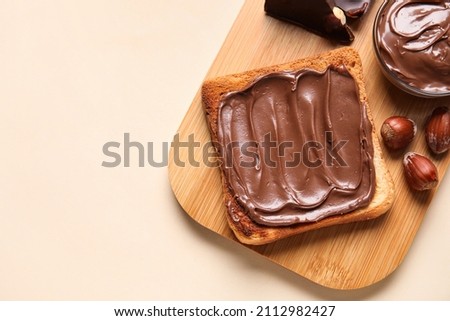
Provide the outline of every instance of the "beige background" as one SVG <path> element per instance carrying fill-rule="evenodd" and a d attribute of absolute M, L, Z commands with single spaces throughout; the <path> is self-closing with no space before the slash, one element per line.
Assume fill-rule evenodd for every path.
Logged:
<path fill-rule="evenodd" d="M 134 153 L 130 167 L 104 168 L 101 163 L 112 160 L 102 154 L 103 144 L 112 141 L 123 143 L 124 133 L 130 133 L 131 139 L 143 143 L 154 142 L 155 160 L 162 160 L 162 144 L 171 140 L 242 5 L 243 0 L 184 0 L 148 1 L 141 0 L 13 1 L 0 0 L 0 140 L 2 148 L 0 163 L 0 299 L 77 300 L 269 300 L 326 299 L 411 300 L 450 300 L 450 220 L 448 215 L 450 180 L 446 175 L 407 256 L 396 272 L 378 284 L 356 291 L 335 291 L 318 286 L 199 226 L 182 212 L 171 192 L 167 176 L 167 168 L 139 167 Z"/>

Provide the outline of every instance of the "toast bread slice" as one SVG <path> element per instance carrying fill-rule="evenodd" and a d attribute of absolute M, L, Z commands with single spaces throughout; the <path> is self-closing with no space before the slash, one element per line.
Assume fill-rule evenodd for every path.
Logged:
<path fill-rule="evenodd" d="M 358 52 L 350 47 L 344 47 L 336 50 L 329 51 L 313 57 L 305 58 L 291 62 L 252 70 L 237 74 L 224 76 L 205 81 L 202 86 L 202 100 L 212 141 L 218 142 L 218 122 L 220 105 L 222 97 L 230 92 L 243 90 L 257 78 L 267 74 L 283 71 L 293 71 L 307 68 L 318 71 L 323 71 L 330 66 L 340 66 L 344 65 L 357 84 L 361 104 L 365 104 L 367 108 L 367 116 L 372 126 L 372 140 L 374 152 L 373 159 L 375 171 L 375 190 L 372 199 L 368 205 L 357 209 L 351 212 L 327 217 L 315 222 L 297 224 L 286 226 L 268 226 L 255 223 L 247 214 L 231 193 L 222 170 L 221 172 L 224 201 L 227 208 L 227 220 L 230 227 L 239 241 L 246 244 L 259 245 L 268 243 L 297 234 L 325 227 L 376 218 L 387 212 L 392 206 L 395 194 L 393 181 L 384 161 L 380 144 L 376 132 L 371 111 L 368 104 L 363 75 L 362 64 Z"/>

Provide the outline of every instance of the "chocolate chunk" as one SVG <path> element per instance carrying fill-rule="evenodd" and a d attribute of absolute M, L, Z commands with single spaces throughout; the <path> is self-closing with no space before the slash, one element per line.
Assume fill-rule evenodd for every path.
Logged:
<path fill-rule="evenodd" d="M 335 0 L 335 4 L 344 11 L 346 16 L 349 18 L 356 19 L 360 17 L 366 12 L 368 7 L 370 3 L 370 0 Z"/>
<path fill-rule="evenodd" d="M 275 18 L 299 25 L 306 29 L 319 35 L 344 44 L 348 44 L 352 42 L 354 38 L 353 34 L 346 23 L 346 18 L 343 10 L 338 7 L 333 0 L 265 0 L 265 10 L 267 14 Z"/>

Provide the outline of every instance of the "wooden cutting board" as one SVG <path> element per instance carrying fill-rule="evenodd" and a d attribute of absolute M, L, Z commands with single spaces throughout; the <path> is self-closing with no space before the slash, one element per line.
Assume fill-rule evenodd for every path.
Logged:
<path fill-rule="evenodd" d="M 433 197 L 434 191 L 421 193 L 413 192 L 405 185 L 401 161 L 404 152 L 391 153 L 384 149 L 386 162 L 396 185 L 396 199 L 392 208 L 386 215 L 374 220 L 327 228 L 302 234 L 262 246 L 246 246 L 270 260 L 312 281 L 327 287 L 338 289 L 354 289 L 368 286 L 384 278 L 395 270 L 402 261 L 412 243 Z M 207 78 L 239 72 L 264 66 L 286 62 L 336 48 L 337 45 L 293 25 L 279 21 L 264 15 L 264 0 L 247 0 L 206 77 Z M 223 203 L 219 169 L 208 165 L 206 161 L 211 161 L 205 149 L 209 141 L 209 134 L 205 120 L 199 91 L 191 105 L 175 137 L 181 142 L 196 141 L 190 146 L 171 150 L 169 165 L 169 178 L 175 196 L 186 213 L 203 226 L 235 242 L 239 246 L 245 246 L 238 242 L 227 225 L 225 207 Z M 418 132 L 415 141 L 408 147 L 408 151 L 416 151 L 429 156 L 434 160 L 442 178 L 450 161 L 448 153 L 438 158 L 429 154 L 424 141 L 423 125 L 426 118 L 434 107 L 441 105 L 450 105 L 450 99 L 429 100 L 416 98 L 400 91 L 390 84 L 382 75 L 376 61 L 372 46 L 372 28 L 375 15 L 382 1 L 375 1 L 363 19 L 352 28 L 355 34 L 355 40 L 352 45 L 361 54 L 369 102 L 375 121 L 375 126 L 379 129 L 384 119 L 395 114 L 408 116 L 417 122 Z"/>

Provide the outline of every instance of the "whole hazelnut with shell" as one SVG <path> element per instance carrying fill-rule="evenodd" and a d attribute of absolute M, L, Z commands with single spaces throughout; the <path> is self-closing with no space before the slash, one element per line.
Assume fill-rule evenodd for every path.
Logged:
<path fill-rule="evenodd" d="M 435 108 L 427 122 L 425 129 L 425 136 L 427 144 L 431 151 L 436 154 L 440 154 L 446 152 L 450 147 L 450 110 L 446 107 L 443 106 Z"/>
<path fill-rule="evenodd" d="M 415 136 L 417 131 L 417 127 L 414 121 L 406 117 L 402 116 L 391 116 L 384 121 L 381 127 L 380 132 L 382 138 L 384 143 L 389 149 L 393 150 L 397 150 L 402 149 L 412 142 Z"/>
<path fill-rule="evenodd" d="M 425 156 L 414 152 L 409 152 L 404 156 L 403 163 L 404 171 L 406 180 L 410 187 L 418 191 L 430 190 L 437 186 L 439 181 L 437 168 L 431 160 Z"/>

